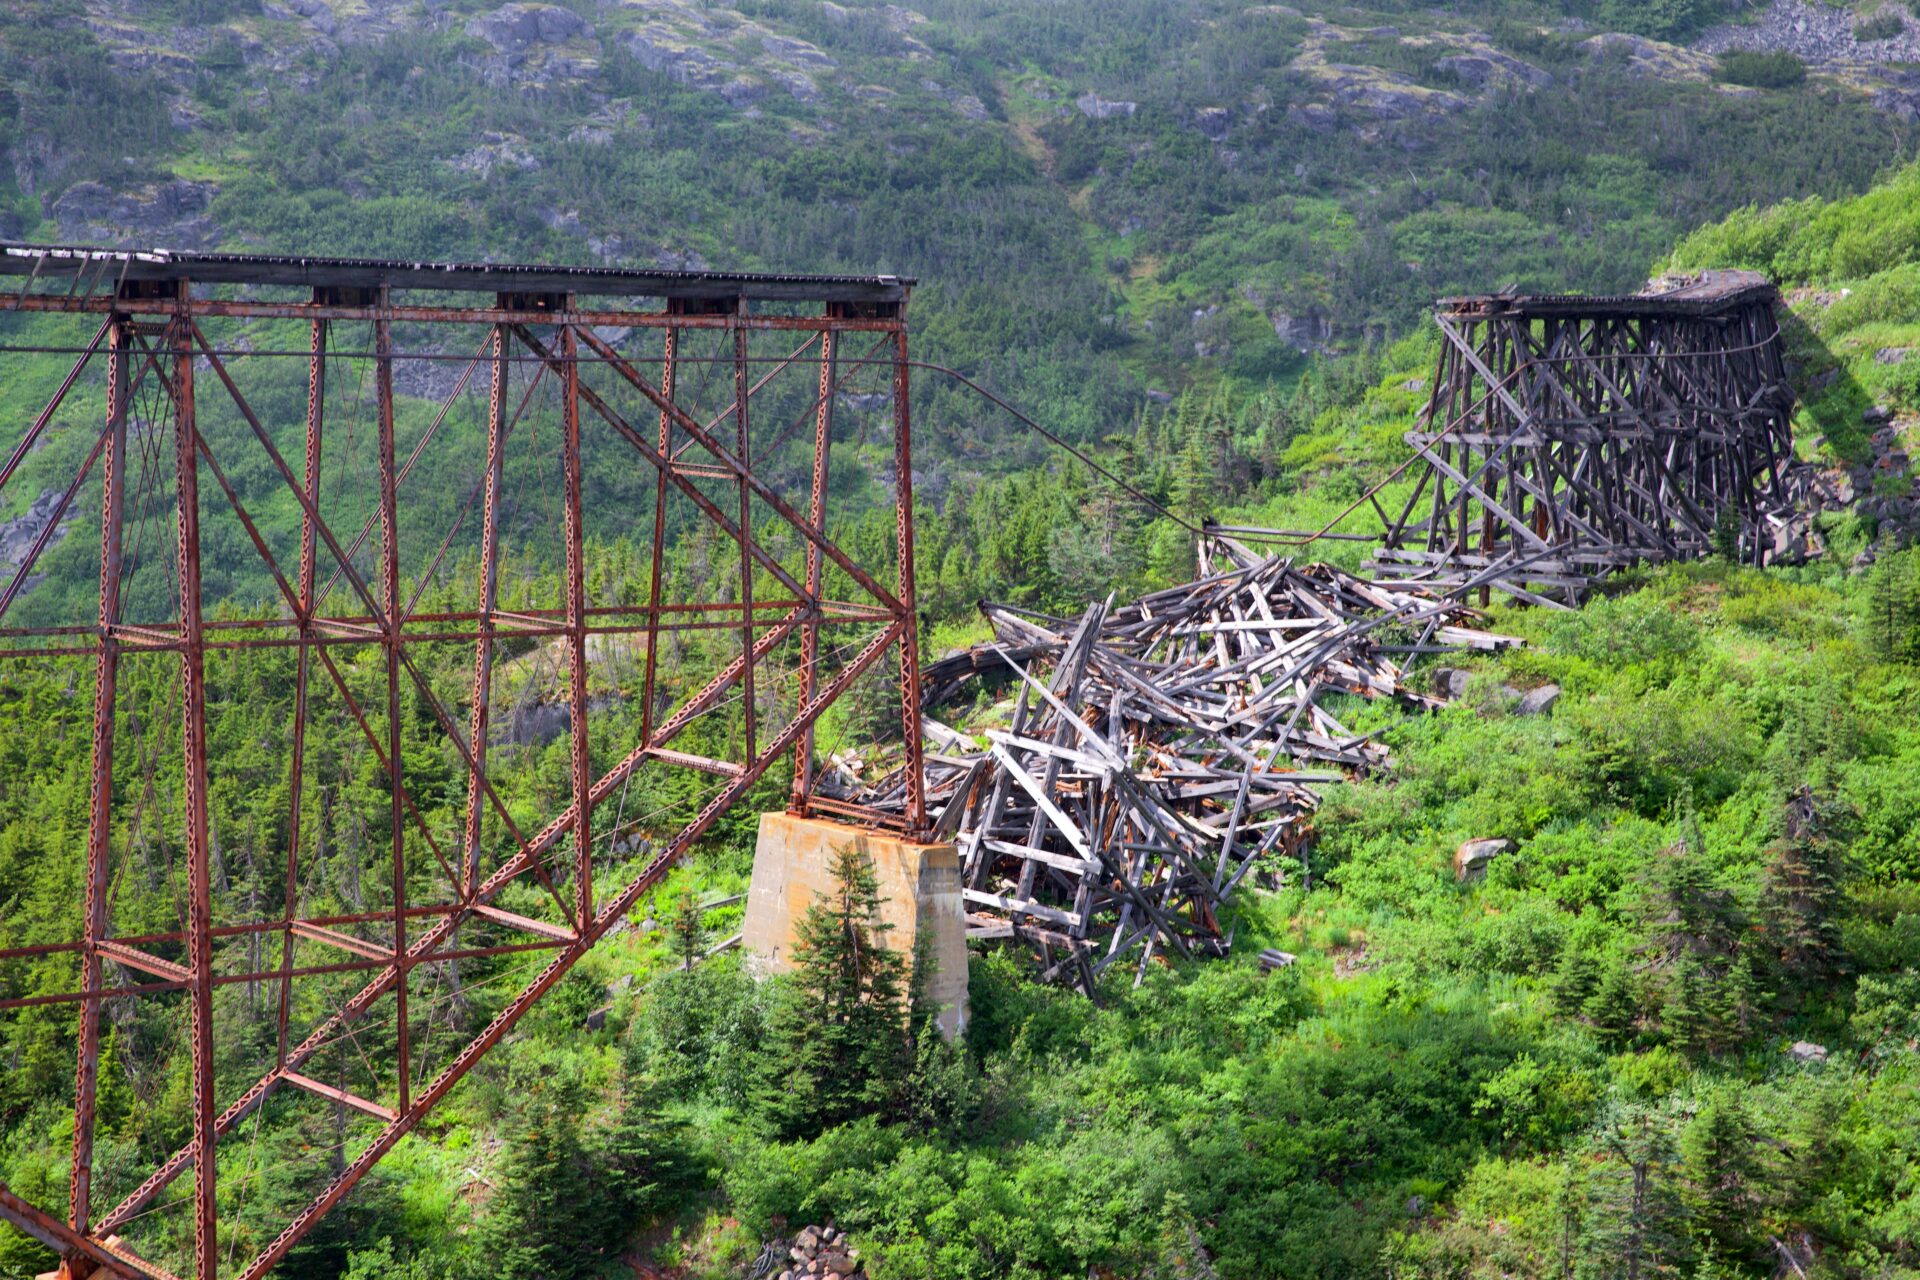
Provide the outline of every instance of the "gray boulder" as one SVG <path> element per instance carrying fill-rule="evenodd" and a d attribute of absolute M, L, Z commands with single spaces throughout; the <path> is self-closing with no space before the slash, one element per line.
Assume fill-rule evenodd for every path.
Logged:
<path fill-rule="evenodd" d="M 1561 695 L 1561 688 L 1556 684 L 1550 683 L 1538 687 L 1523 694 L 1514 710 L 1518 715 L 1539 715 L 1550 711 Z"/>
<path fill-rule="evenodd" d="M 1457 881 L 1464 884 L 1484 879 L 1488 867 L 1494 858 L 1512 851 L 1516 847 L 1513 841 L 1505 838 L 1485 838 L 1466 841 L 1458 847 L 1454 856 L 1454 869 Z"/>
<path fill-rule="evenodd" d="M 1816 1043 L 1804 1041 L 1796 1041 L 1787 1050 L 1788 1056 L 1796 1062 L 1820 1064 L 1825 1062 L 1829 1055 L 1828 1049 Z"/>

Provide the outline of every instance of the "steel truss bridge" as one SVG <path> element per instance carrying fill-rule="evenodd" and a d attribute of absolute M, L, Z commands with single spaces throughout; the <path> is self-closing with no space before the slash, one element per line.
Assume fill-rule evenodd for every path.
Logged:
<path fill-rule="evenodd" d="M 84 903 L 72 937 L 0 952 L 0 971 L 16 976 L 0 1009 L 70 1006 L 78 1020 L 70 1191 L 64 1212 L 0 1188 L 0 1217 L 58 1252 L 67 1277 L 265 1276 L 778 759 L 793 756 L 795 809 L 835 813 L 814 791 L 816 722 L 864 679 L 890 685 L 911 788 L 899 826 L 923 830 L 906 307 L 912 281 L 888 276 L 795 276 L 427 263 L 0 245 L 0 313 L 61 317 L 0 331 L 9 352 L 72 352 L 70 369 L 50 393 L 16 377 L 8 397 L 44 402 L 0 466 L 0 489 L 31 472 L 54 504 L 0 596 L 0 676 L 61 655 L 93 667 Z M 210 750 L 209 668 L 233 649 L 290 653 L 295 688 L 278 764 L 284 771 L 284 899 L 239 905 L 217 892 L 208 794 L 239 766 Z M 151 1168 L 103 1177 L 98 1148 L 103 1026 L 130 1002 L 162 1002 L 190 1039 L 190 1138 Z M 309 903 L 321 849 L 313 737 L 323 721 L 356 737 L 373 760 L 383 878 L 366 910 L 315 915 Z M 352 1118 L 351 1141 L 273 1238 L 242 1241 L 223 1217 L 253 1159 L 219 1161 L 266 1105 Z M 530 653 L 565 677 L 566 783 L 547 813 L 514 812 L 498 792 L 503 665 Z M 128 936 L 116 926 L 117 888 L 136 859 L 132 828 L 181 851 L 177 926 Z M 897 530 L 880 563 L 865 563 L 828 532 L 830 480 L 847 472 L 891 491 Z M 99 550 L 92 616 L 19 618 L 64 536 Z M 443 1015 L 461 963 L 525 954 L 528 967 L 478 1031 Z M 589 687 L 590 662 L 638 650 L 638 739 L 612 743 Z M 625 813 L 626 785 L 641 769 L 685 774 L 699 799 L 662 830 Z M 603 585 L 595 549 L 634 533 L 652 556 L 645 600 L 624 600 Z M 259 998 L 273 1005 L 267 1048 L 238 1081 L 215 1031 Z M 407 763 L 428 751 L 456 761 L 459 821 L 430 823 Z M 669 697 L 659 655 L 698 636 L 717 657 L 702 681 Z M 183 769 L 178 802 L 160 814 L 141 786 L 161 746 Z M 668 544 L 698 538 L 706 581 L 681 583 L 664 571 Z M 564 564 L 562 599 L 529 599 L 515 565 Z M 464 645 L 471 673 L 464 708 L 428 677 Z M 237 613 L 226 595 L 242 571 L 273 583 L 267 609 Z M 303 994 L 345 973 L 360 985 L 320 1014 Z M 143 663 L 167 666 L 164 698 L 134 694 Z M 608 855 L 647 833 L 637 874 Z M 701 723 L 727 751 L 701 755 L 685 732 Z M 67 461 L 51 482 L 38 450 Z"/>

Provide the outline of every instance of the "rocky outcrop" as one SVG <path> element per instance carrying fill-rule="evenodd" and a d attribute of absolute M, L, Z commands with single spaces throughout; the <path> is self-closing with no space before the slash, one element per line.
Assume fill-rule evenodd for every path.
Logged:
<path fill-rule="evenodd" d="M 14 519 L 0 521 L 0 563 L 12 568 L 24 562 L 35 542 L 51 523 L 61 495 L 58 490 L 48 489 L 43 491 L 30 503 L 26 512 Z M 48 540 L 48 548 L 55 546 L 66 536 L 79 514 L 76 505 L 69 508 Z"/>
<path fill-rule="evenodd" d="M 1830 1055 L 1826 1047 L 1813 1042 L 1803 1041 L 1796 1041 L 1787 1048 L 1787 1055 L 1796 1063 L 1819 1065 L 1825 1063 Z"/>
<path fill-rule="evenodd" d="M 1271 311 L 1268 317 L 1279 340 L 1304 354 L 1315 353 L 1331 353 L 1336 335 L 1333 323 L 1330 318 L 1315 309 L 1298 315 L 1283 311 Z"/>
<path fill-rule="evenodd" d="M 470 20 L 464 29 L 466 34 L 491 46 L 495 53 L 481 62 L 480 72 L 490 84 L 516 86 L 526 94 L 575 87 L 592 80 L 599 70 L 599 45 L 589 24 L 572 10 L 546 3 L 511 3 Z"/>
<path fill-rule="evenodd" d="M 1091 90 L 1080 95 L 1075 101 L 1076 108 L 1086 117 L 1097 120 L 1103 120 L 1115 117 L 1132 117 L 1138 109 L 1138 102 L 1106 99 Z"/>
<path fill-rule="evenodd" d="M 684 86 L 718 92 L 731 83 L 739 69 L 738 64 L 718 58 L 700 46 L 686 42 L 675 33 L 653 26 L 629 33 L 623 39 L 624 48 L 642 65 Z"/>
<path fill-rule="evenodd" d="M 1435 69 L 1454 78 L 1465 87 L 1477 92 L 1513 87 L 1532 89 L 1548 87 L 1555 82 L 1548 72 L 1491 48 L 1475 52 L 1450 54 L 1437 59 L 1433 64 Z"/>
<path fill-rule="evenodd" d="M 485 178 L 498 168 L 533 170 L 539 168 L 539 163 L 529 150 L 526 139 L 516 134 L 506 134 L 486 130 L 482 135 L 482 141 L 451 162 L 453 169 Z"/>
<path fill-rule="evenodd" d="M 1514 708 L 1515 714 L 1523 716 L 1541 715 L 1550 711 L 1560 698 L 1562 690 L 1558 684 L 1548 683 L 1527 691 L 1522 694 Z"/>
<path fill-rule="evenodd" d="M 589 24 L 572 10 L 556 5 L 540 3 L 512 3 L 471 20 L 465 28 L 466 34 L 485 41 L 502 54 L 520 53 L 537 44 L 558 44 L 592 34 Z"/>
<path fill-rule="evenodd" d="M 1839 473 L 1829 473 L 1826 478 L 1836 498 L 1850 500 L 1856 514 L 1875 523 L 1878 547 L 1906 545 L 1920 538 L 1920 480 L 1916 479 L 1911 446 L 1902 425 L 1913 426 L 1911 419 L 1900 421 L 1887 407 L 1875 405 L 1863 412 L 1863 425 L 1869 429 L 1867 458 Z M 1864 568 L 1877 560 L 1879 552 L 1871 547 L 1856 560 L 1856 567 Z"/>
<path fill-rule="evenodd" d="M 1589 59 L 1597 63 L 1617 60 L 1633 78 L 1703 81 L 1709 77 L 1713 59 L 1700 52 L 1626 33 L 1610 32 L 1593 36 L 1580 43 Z"/>
<path fill-rule="evenodd" d="M 221 236 L 208 211 L 218 188 L 212 183 L 174 179 L 168 182 L 140 184 L 117 190 L 92 180 L 75 184 L 53 201 L 48 211 L 68 240 L 86 243 L 110 243 L 182 249 L 210 249 Z"/>
<path fill-rule="evenodd" d="M 1776 0 L 1754 23 L 1717 25 L 1701 35 L 1694 48 L 1712 54 L 1738 50 L 1791 53 L 1812 65 L 1847 67 L 1920 62 L 1920 25 L 1900 3 L 1889 1 L 1878 12 L 1900 19 L 1904 30 L 1897 37 L 1862 42 L 1853 35 L 1861 16 L 1852 9 L 1796 0 Z"/>
<path fill-rule="evenodd" d="M 1225 141 L 1230 131 L 1232 123 L 1231 113 L 1224 107 L 1205 107 L 1196 109 L 1193 115 L 1193 125 L 1202 135 L 1215 142 Z"/>
<path fill-rule="evenodd" d="M 986 106 L 977 96 L 947 87 L 931 79 L 921 80 L 921 87 L 930 93 L 951 105 L 965 119 L 980 121 L 990 118 Z"/>

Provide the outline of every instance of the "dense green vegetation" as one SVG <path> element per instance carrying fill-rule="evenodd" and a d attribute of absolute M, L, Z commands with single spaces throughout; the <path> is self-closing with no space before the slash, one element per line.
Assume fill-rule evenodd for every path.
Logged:
<path fill-rule="evenodd" d="M 785 792 L 774 776 L 287 1260 L 284 1274 L 320 1280 L 618 1276 L 629 1251 L 714 1279 L 738 1273 L 784 1227 L 829 1217 L 852 1232 L 875 1280 L 1011 1277 L 1898 1277 L 1920 1268 L 1920 553 L 1884 547 L 1868 573 L 1847 566 L 1881 531 L 1852 515 L 1827 518 L 1825 561 L 1767 573 L 1711 563 L 1640 576 L 1581 614 L 1497 613 L 1530 647 L 1481 662 L 1473 696 L 1437 715 L 1369 704 L 1339 710 L 1394 748 L 1393 772 L 1335 789 L 1287 889 L 1239 898 L 1235 959 L 1116 980 L 1100 1006 L 1035 985 L 1015 955 L 975 954 L 970 1036 L 946 1047 L 875 940 L 869 886 L 849 864 L 840 899 L 815 911 L 800 975 L 757 985 L 728 956 L 692 963 L 738 916 L 696 906 L 745 887 L 753 815 Z M 208 180 L 222 243 L 331 251 L 912 271 L 918 350 L 992 381 L 1181 516 L 1317 528 L 1397 463 L 1433 354 L 1413 320 L 1432 294 L 1501 286 L 1626 289 L 1675 244 L 1667 267 L 1753 266 L 1786 283 L 1807 456 L 1859 461 L 1869 403 L 1920 412 L 1920 330 L 1920 168 L 1853 197 L 1905 150 L 1901 128 L 1823 76 L 1730 94 L 1675 48 L 1654 72 L 1559 22 L 1680 40 L 1726 12 L 1707 0 L 1375 5 L 1316 16 L 1218 3 L 933 3 L 903 32 L 883 8 L 753 0 L 733 13 L 833 57 L 818 104 L 771 92 L 746 110 L 647 67 L 610 39 L 588 80 L 487 84 L 465 20 L 325 47 L 249 0 L 168 0 L 87 28 L 77 0 L 26 0 L 0 16 L 0 232 L 58 239 L 53 203 L 75 184 Z M 981 596 L 1064 610 L 1187 575 L 1191 542 L 1124 487 L 1060 461 L 929 377 L 922 385 L 920 563 L 930 651 L 975 638 Z M 0 946 L 70 937 L 86 827 L 88 670 L 52 659 L 0 680 Z M 219 909 L 236 913 L 283 898 L 291 655 L 270 651 L 210 659 Z M 178 920 L 178 759 L 172 663 L 127 664 L 117 928 L 161 932 Z M 316 912 L 386 906 L 383 780 L 365 742 L 322 692 L 304 801 L 323 851 L 303 892 Z M 54 1007 L 0 1018 L 0 1181 L 43 1205 L 64 1202 L 73 1017 Z M 103 1082 L 103 1197 L 183 1136 L 188 1064 L 177 1004 L 156 998 L 111 1021 Z M 257 1249 L 368 1128 L 280 1098 L 222 1152 L 226 1247 Z M 868 563 L 886 558 L 883 462 L 850 413 L 834 483 L 844 540 Z M 519 821 L 545 820 L 568 792 L 565 740 L 528 732 L 496 756 L 496 786 Z M 405 542 L 449 522 L 473 472 L 479 419 L 462 405 L 410 506 Z M 223 1097 L 271 1060 L 273 989 L 222 989 Z M 529 970 L 516 956 L 467 962 L 436 1035 L 478 1028 Z M 638 717 L 631 652 L 595 666 L 596 760 L 628 745 Z M 69 539 L 23 607 L 37 619 L 89 616 L 91 548 Z M 1420 41 L 1523 59 L 1554 87 L 1479 92 Z M 421 747 L 404 762 L 429 825 L 458 823 L 462 769 L 449 752 Z M 118 75 L 105 54 L 185 30 L 204 37 L 182 82 Z M 664 831 L 706 794 L 675 777 L 642 773 L 621 806 Z M 645 596 L 646 558 L 614 532 L 595 544 L 596 599 Z M 504 667 L 500 704 L 535 709 L 558 690 L 553 655 L 529 647 Z M 889 696 L 877 677 L 836 710 L 823 741 L 857 740 Z M 514 608 L 558 600 L 554 563 L 531 554 L 507 575 Z M 1480 884 L 1455 883 L 1454 846 L 1493 835 L 1517 842 Z M 293 513 L 268 476 L 236 468 L 236 486 L 281 538 Z M 176 1199 L 127 1233 L 163 1256 L 189 1236 Z M 526 463 L 516 534 L 545 529 L 553 476 Z M 272 599 L 266 579 L 238 571 L 211 584 L 233 617 Z M 1507 715 L 1498 684 L 1563 686 L 1551 717 Z M 275 423 L 294 421 L 298 379 L 263 371 L 251 386 Z M 682 587 L 709 578 L 713 546 L 683 536 L 665 568 Z M 631 506 L 636 475 L 611 466 L 588 476 L 597 512 Z M 725 642 L 689 640 L 666 663 L 672 689 L 705 672 Z M 466 655 L 422 653 L 442 700 L 464 698 Z M 739 726 L 721 714 L 697 724 L 684 745 L 726 756 Z M 9 386 L 44 393 L 65 366 L 10 356 Z M 0 1275 L 32 1275 L 47 1255 L 0 1231 Z M 8 995 L 51 989 L 66 975 L 22 964 L 0 971 Z M 331 455 L 349 518 L 367 442 Z M 85 340 L 78 327 L 9 320 L 0 339 Z M 62 429 L 32 464 L 52 475 L 87 443 Z M 351 1088 L 364 1068 L 343 1043 L 316 1068 Z M 504 138 L 534 163 L 454 164 Z M 294 1018 L 310 1025 L 338 991 L 314 982 Z M 457 549 L 422 600 L 475 572 Z M 402 400 L 403 451 L 434 412 Z M 1266 976 L 1251 957 L 1272 945 L 1300 961 Z M 224 452 L 239 424 L 211 411 L 203 428 Z M 1072 105 L 1081 94 L 1135 106 L 1097 118 Z M 261 40 L 293 50 L 286 69 L 260 70 Z M 603 874 L 635 875 L 644 850 L 623 848 Z M 1379 90 L 1407 99 L 1382 116 L 1357 105 Z M 424 743 L 427 711 L 409 692 L 402 713 Z M 1208 107 L 1228 111 L 1222 139 L 1198 127 Z M 1299 335 L 1348 354 L 1303 360 Z M 0 514 L 32 498 L 30 468 Z M 342 660 L 356 690 L 380 672 Z"/>

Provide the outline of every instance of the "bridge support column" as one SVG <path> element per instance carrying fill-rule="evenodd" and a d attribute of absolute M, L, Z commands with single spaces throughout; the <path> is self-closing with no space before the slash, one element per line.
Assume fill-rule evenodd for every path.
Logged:
<path fill-rule="evenodd" d="M 937 1010 L 936 1023 L 948 1038 L 963 1034 L 970 1016 L 962 888 L 956 849 L 951 843 L 919 843 L 894 834 L 785 813 L 765 813 L 761 818 L 742 943 L 752 965 L 763 974 L 790 970 L 796 927 L 809 907 L 832 890 L 830 856 L 835 849 L 851 843 L 873 866 L 882 900 L 882 921 L 893 926 L 883 939 L 886 947 L 907 953 L 910 967 L 921 943 L 933 971 L 924 977 L 927 997 Z"/>

